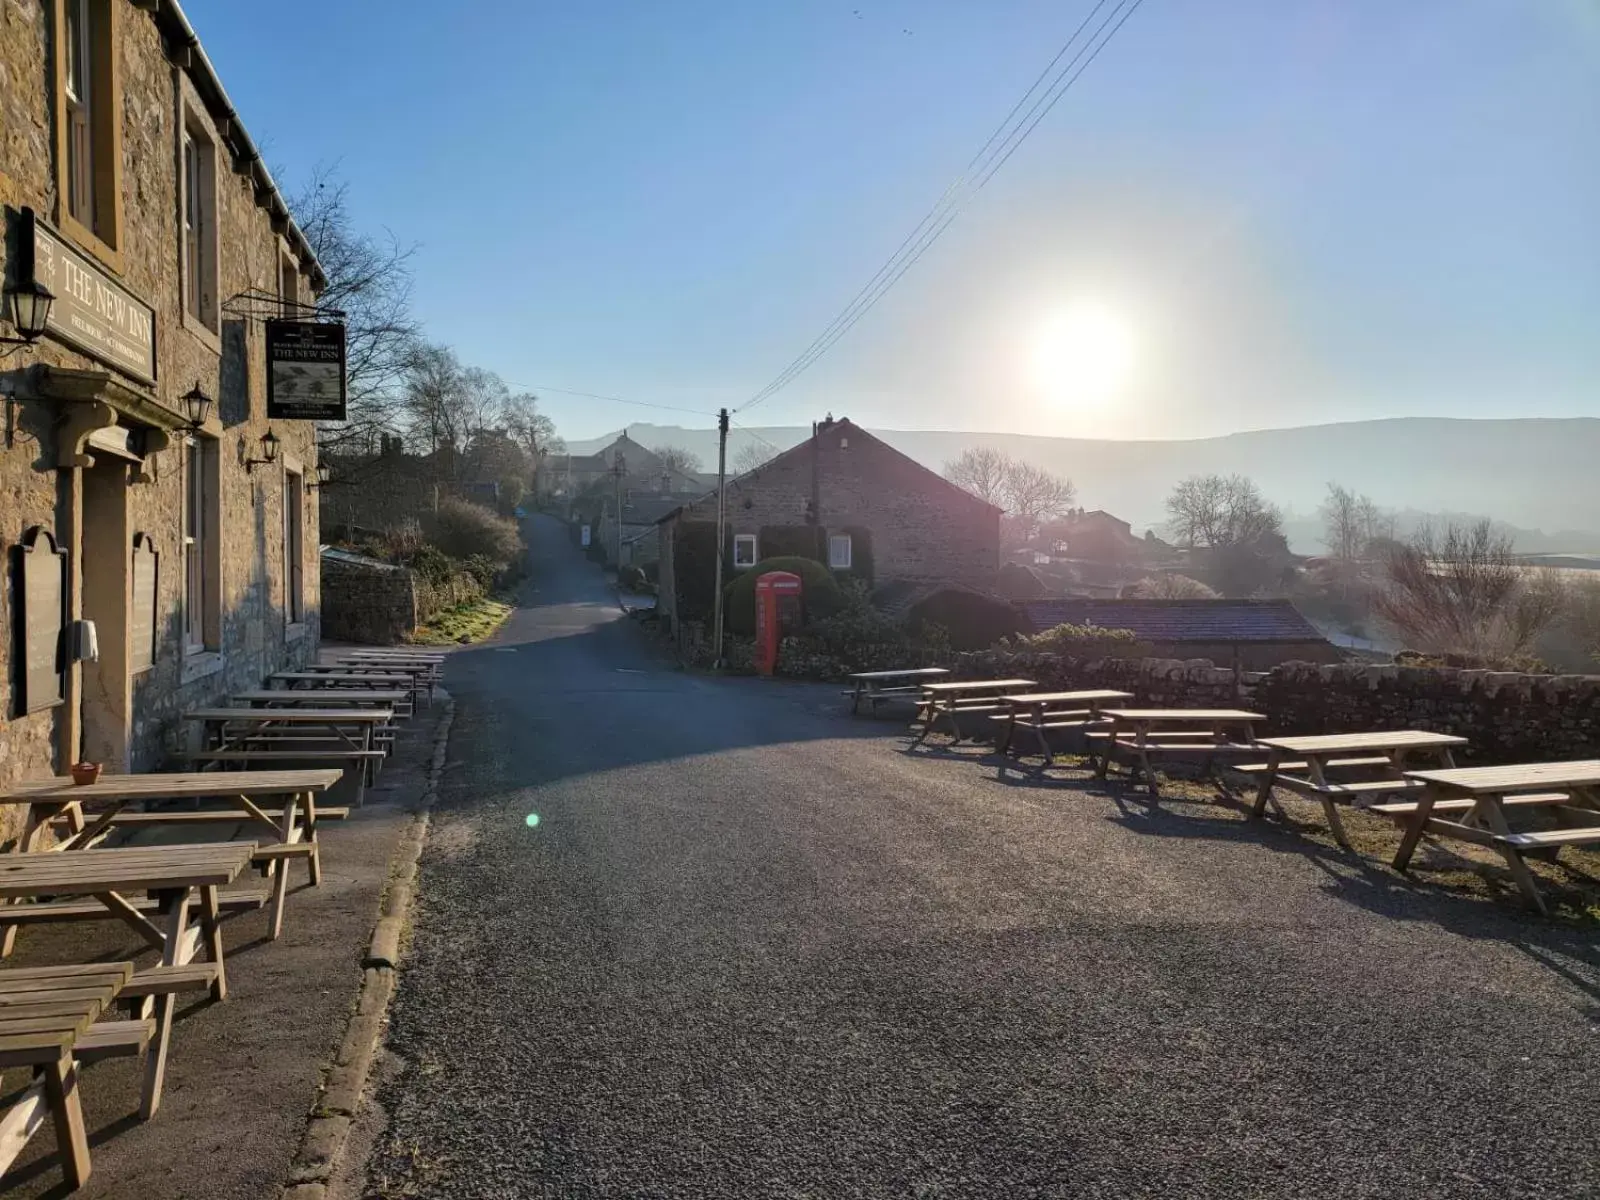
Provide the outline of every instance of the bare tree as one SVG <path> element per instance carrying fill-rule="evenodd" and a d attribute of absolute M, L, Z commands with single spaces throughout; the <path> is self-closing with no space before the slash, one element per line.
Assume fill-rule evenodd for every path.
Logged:
<path fill-rule="evenodd" d="M 770 461 L 774 454 L 770 447 L 755 441 L 746 441 L 735 451 L 729 464 L 729 470 L 733 476 L 742 476 Z"/>
<path fill-rule="evenodd" d="M 1072 506 L 1076 495 L 1074 486 L 1071 481 L 1028 463 L 1012 460 L 1006 470 L 1003 488 L 1003 506 L 1018 523 L 1025 537 L 1031 539 L 1045 520 L 1059 516 Z"/>
<path fill-rule="evenodd" d="M 1565 587 L 1556 572 L 1527 570 L 1516 561 L 1510 536 L 1497 532 L 1489 519 L 1469 525 L 1448 525 L 1441 534 L 1426 526 L 1415 533 L 1407 544 L 1393 547 L 1385 565 L 1387 587 L 1374 598 L 1374 610 L 1418 650 L 1435 653 L 1455 653 L 1486 661 L 1506 660 L 1527 653 L 1539 635 L 1561 616 L 1565 603 Z"/>
<path fill-rule="evenodd" d="M 943 474 L 946 479 L 991 504 L 1006 508 L 1006 493 L 1008 478 L 1015 465 L 1014 461 L 1002 451 L 987 447 L 973 447 L 965 450 L 955 459 L 944 463 Z"/>
<path fill-rule="evenodd" d="M 328 279 L 317 303 L 345 312 L 347 419 L 342 423 L 321 423 L 317 431 L 319 443 L 334 450 L 370 446 L 380 433 L 395 431 L 393 414 L 415 350 L 419 329 L 410 309 L 412 281 L 410 261 L 415 249 L 386 231 L 381 237 L 357 230 L 347 205 L 347 186 L 330 167 L 317 168 L 289 205 Z"/>
<path fill-rule="evenodd" d="M 662 460 L 664 467 L 673 472 L 683 474 L 692 474 L 701 471 L 701 458 L 688 449 L 677 446 L 658 447 L 653 452 Z"/>
<path fill-rule="evenodd" d="M 1336 483 L 1329 483 L 1327 497 L 1319 511 L 1324 523 L 1324 544 L 1335 558 L 1348 562 L 1353 562 L 1369 555 L 1374 544 L 1393 539 L 1394 516 L 1380 510 L 1370 497 L 1356 493 Z"/>
<path fill-rule="evenodd" d="M 1241 475 L 1223 476 L 1215 474 L 1189 477 L 1178 484 L 1166 501 L 1169 530 L 1181 545 L 1191 548 L 1225 549 L 1240 546 L 1261 546 L 1282 538 L 1282 518 L 1280 512 L 1263 497 L 1253 481 Z"/>
<path fill-rule="evenodd" d="M 1192 599 L 1216 599 L 1220 593 L 1205 584 L 1188 576 L 1172 573 L 1164 573 L 1143 578 L 1123 590 L 1123 596 L 1130 598 L 1187 600 Z"/>

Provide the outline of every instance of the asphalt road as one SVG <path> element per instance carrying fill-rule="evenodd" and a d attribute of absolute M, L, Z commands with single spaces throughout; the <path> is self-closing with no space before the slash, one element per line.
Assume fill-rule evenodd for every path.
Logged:
<path fill-rule="evenodd" d="M 991 765 L 906 752 L 896 723 L 849 720 L 832 688 L 690 676 L 664 666 L 553 522 L 534 533 L 538 592 L 492 645 L 453 656 L 446 680 L 459 705 L 445 790 L 425 855 L 415 939 L 394 1012 L 390 1044 L 402 1067 L 378 1094 L 389 1121 L 368 1170 L 371 1195 L 427 1197 L 1595 1197 L 1600 1191 L 1600 968 L 1589 940 L 1489 906 L 1436 894 L 1215 805 L 1147 804 L 1107 787 L 1002 783 Z"/>

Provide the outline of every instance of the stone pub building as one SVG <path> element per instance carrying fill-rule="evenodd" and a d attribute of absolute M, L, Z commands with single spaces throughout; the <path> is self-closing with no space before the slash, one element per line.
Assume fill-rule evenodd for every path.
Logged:
<path fill-rule="evenodd" d="M 153 769 L 183 741 L 182 711 L 216 702 L 314 654 L 318 636 L 316 452 L 312 422 L 267 420 L 263 316 L 304 311 L 323 283 L 322 272 L 178 4 L 168 0 L 8 0 L 0 9 L 0 197 L 5 223 L 0 358 L 0 781 L 62 773 L 77 759 L 99 761 L 112 771 Z M 54 296 L 40 329 L 43 292 Z"/>

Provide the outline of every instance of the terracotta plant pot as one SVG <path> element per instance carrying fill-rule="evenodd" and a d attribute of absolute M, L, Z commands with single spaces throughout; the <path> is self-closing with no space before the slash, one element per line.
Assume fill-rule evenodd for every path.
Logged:
<path fill-rule="evenodd" d="M 81 762 L 72 765 L 70 769 L 71 775 L 76 785 L 83 786 L 95 783 L 101 774 L 102 764 L 91 762 Z"/>

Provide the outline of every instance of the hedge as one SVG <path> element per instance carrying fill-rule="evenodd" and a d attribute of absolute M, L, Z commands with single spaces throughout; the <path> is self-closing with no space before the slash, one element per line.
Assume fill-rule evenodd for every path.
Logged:
<path fill-rule="evenodd" d="M 827 567 L 814 559 L 802 557 L 776 557 L 762 560 L 733 579 L 725 589 L 725 620 L 728 631 L 743 636 L 753 636 L 755 632 L 755 585 L 759 576 L 775 571 L 788 571 L 800 576 L 802 580 L 803 611 L 808 622 L 833 615 L 844 606 L 845 598 L 837 582 Z"/>

